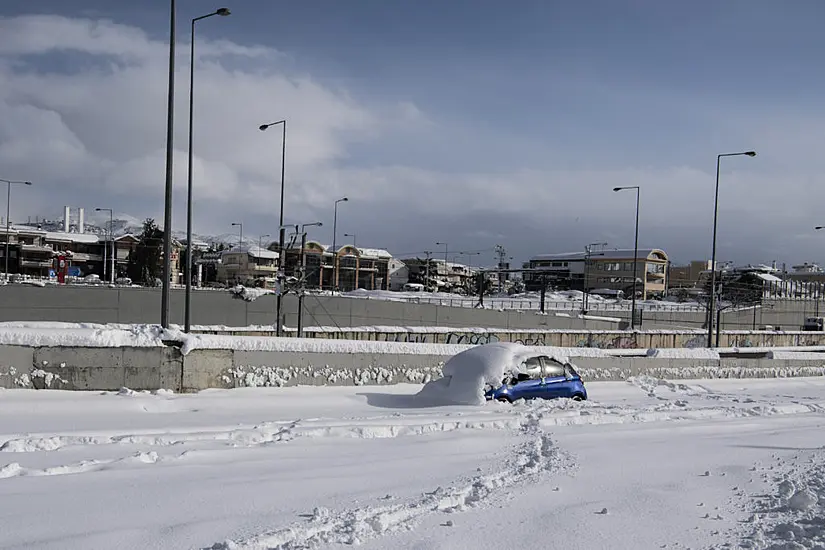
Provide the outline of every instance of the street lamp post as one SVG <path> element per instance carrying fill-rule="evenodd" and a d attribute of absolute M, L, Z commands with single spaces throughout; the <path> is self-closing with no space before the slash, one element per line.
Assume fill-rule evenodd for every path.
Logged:
<path fill-rule="evenodd" d="M 213 12 L 196 18 L 191 19 L 190 60 L 189 118 L 188 153 L 187 209 L 187 245 L 185 271 L 186 275 L 185 288 L 184 332 L 190 332 L 191 292 L 193 256 L 192 240 L 193 210 L 193 119 L 194 97 L 194 74 L 195 52 L 195 26 L 198 21 L 215 16 L 229 16 L 231 12 L 226 8 L 220 8 Z"/>
<path fill-rule="evenodd" d="M 314 222 L 300 225 L 301 238 L 300 261 L 300 278 L 298 298 L 297 334 L 299 338 L 303 337 L 303 302 L 306 284 L 306 256 L 305 252 L 307 241 L 307 233 L 306 228 L 313 226 L 321 227 L 323 222 Z"/>
<path fill-rule="evenodd" d="M 94 210 L 99 211 L 108 212 L 110 217 L 109 228 L 109 238 L 112 242 L 111 249 L 111 262 L 109 278 L 111 284 L 114 284 L 115 276 L 114 278 L 115 264 L 115 249 L 113 233 L 113 209 L 109 208 L 97 208 Z M 105 280 L 106 262 L 106 251 L 108 247 L 108 244 L 104 244 L 104 278 Z"/>
<path fill-rule="evenodd" d="M 345 233 L 344 236 L 347 237 L 351 237 L 353 240 L 353 246 L 357 248 L 357 235 L 355 234 Z"/>
<path fill-rule="evenodd" d="M 635 227 L 634 254 L 633 285 L 632 289 L 631 320 L 631 330 L 636 329 L 636 302 L 638 271 L 638 249 L 639 227 L 639 215 L 640 193 L 640 186 L 628 186 L 624 187 L 616 187 L 612 190 L 615 192 L 619 192 L 623 190 L 636 190 L 636 204 Z"/>
<path fill-rule="evenodd" d="M 235 226 L 239 227 L 239 239 L 238 252 L 242 252 L 243 234 L 243 222 L 232 222 L 230 226 Z M 239 264 L 237 277 L 240 281 L 240 264 Z"/>
<path fill-rule="evenodd" d="M 338 204 L 342 202 L 348 202 L 348 197 L 343 197 L 334 202 L 333 238 L 332 249 L 333 247 L 333 291 L 338 287 L 338 266 L 337 243 L 337 214 Z"/>
<path fill-rule="evenodd" d="M 448 248 L 449 244 L 445 242 L 436 242 L 435 244 L 438 246 L 444 246 L 445 248 L 444 256 L 445 260 L 445 266 L 448 261 Z"/>
<path fill-rule="evenodd" d="M 4 256 L 5 260 L 4 275 L 6 280 L 8 280 L 9 272 L 9 251 L 10 229 L 10 204 L 11 188 L 12 184 L 26 185 L 30 186 L 33 184 L 29 181 L 20 181 L 0 179 L 0 181 L 7 184 L 6 232 L 5 249 L 5 254 Z"/>
<path fill-rule="evenodd" d="M 461 252 L 458 254 L 468 256 L 468 266 L 466 267 L 471 268 L 472 266 L 472 256 L 476 256 L 481 254 L 481 252 Z"/>
<path fill-rule="evenodd" d="M 712 270 L 711 281 L 711 290 L 708 319 L 708 331 L 707 340 L 708 348 L 713 348 L 713 327 L 716 304 L 716 276 L 717 268 L 716 264 L 717 234 L 718 207 L 720 171 L 720 162 L 722 157 L 743 156 L 756 157 L 756 151 L 747 151 L 743 152 L 722 154 L 717 155 L 715 195 L 714 204 L 713 236 L 711 266 Z"/>
<path fill-rule="evenodd" d="M 243 223 L 241 222 L 232 222 L 231 225 L 239 227 L 239 249 L 242 247 L 243 243 Z"/>
<path fill-rule="evenodd" d="M 173 179 L 174 135 L 174 104 L 176 17 L 176 0 L 170 0 L 170 30 L 168 74 L 167 123 L 165 181 L 164 212 L 163 263 L 163 276 L 161 296 L 161 325 L 164 329 L 169 327 L 169 310 L 171 278 L 172 228 Z"/>
<path fill-rule="evenodd" d="M 284 251 L 285 241 L 284 210 L 285 174 L 285 158 L 286 138 L 287 122 L 286 119 L 258 126 L 260 131 L 266 131 L 269 127 L 277 125 L 282 125 L 282 146 L 280 196 L 279 223 L 278 271 L 278 276 L 280 280 L 279 286 L 282 290 L 284 281 Z M 276 329 L 276 335 L 281 336 L 282 329 L 281 324 L 282 302 L 282 292 L 279 291 L 276 298 L 276 314 L 277 318 Z"/>

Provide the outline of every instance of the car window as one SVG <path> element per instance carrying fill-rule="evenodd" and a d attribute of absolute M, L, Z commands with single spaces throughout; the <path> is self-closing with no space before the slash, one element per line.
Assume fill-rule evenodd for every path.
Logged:
<path fill-rule="evenodd" d="M 543 376 L 548 377 L 565 377 L 565 370 L 564 365 L 548 357 L 542 357 L 542 368 Z"/>
<path fill-rule="evenodd" d="M 540 357 L 531 357 L 526 360 L 522 365 L 523 371 L 528 374 L 531 379 L 537 379 L 542 377 L 542 365 Z"/>
<path fill-rule="evenodd" d="M 579 377 L 579 375 L 572 365 L 568 364 L 566 366 L 565 364 L 565 369 L 568 376 L 573 377 Z"/>

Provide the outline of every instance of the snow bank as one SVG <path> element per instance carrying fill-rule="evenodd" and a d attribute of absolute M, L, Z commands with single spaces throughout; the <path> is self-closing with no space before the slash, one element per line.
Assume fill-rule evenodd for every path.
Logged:
<path fill-rule="evenodd" d="M 449 359 L 442 369 L 443 377 L 427 383 L 417 394 L 417 398 L 432 404 L 455 405 L 479 405 L 485 403 L 484 392 L 485 385 L 500 386 L 506 373 L 515 374 L 519 372 L 518 366 L 526 358 L 535 354 L 535 349 L 514 343 L 491 343 L 472 348 Z M 567 362 L 567 356 L 553 352 L 561 348 L 542 348 L 542 353 L 562 362 Z"/>
<path fill-rule="evenodd" d="M 719 360 L 720 356 L 718 351 L 714 349 L 700 348 L 652 348 L 647 350 L 647 357 L 666 359 L 712 359 Z"/>
<path fill-rule="evenodd" d="M 152 347 L 159 347 L 163 346 L 164 331 L 158 325 L 132 325 L 127 328 L 114 328 L 101 325 L 91 326 L 82 328 L 64 328 L 56 325 L 51 328 L 28 328 L 24 327 L 16 328 L 5 326 L 0 331 L 0 345 L 17 345 L 35 347 Z"/>
<path fill-rule="evenodd" d="M 825 353 L 817 352 L 803 352 L 778 350 L 776 351 L 771 351 L 767 353 L 767 358 L 777 360 L 818 360 L 825 363 Z"/>
<path fill-rule="evenodd" d="M 242 285 L 238 285 L 228 290 L 234 297 L 242 299 L 249 302 L 253 301 L 262 296 L 272 294 L 277 294 L 275 291 L 262 288 L 253 288 L 245 287 Z"/>

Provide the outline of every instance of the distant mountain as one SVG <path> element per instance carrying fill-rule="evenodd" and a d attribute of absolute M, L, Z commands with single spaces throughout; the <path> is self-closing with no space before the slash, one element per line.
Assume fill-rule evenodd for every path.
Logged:
<path fill-rule="evenodd" d="M 129 234 L 138 235 L 142 232 L 143 221 L 127 216 L 112 219 L 113 236 L 118 237 Z M 109 222 L 104 213 L 94 212 L 92 216 L 84 220 L 84 233 L 103 236 L 108 234 Z M 210 245 L 224 244 L 235 247 L 238 243 L 239 233 L 226 233 L 218 235 L 211 235 L 193 234 L 193 241 L 201 241 Z M 62 219 L 57 220 L 42 220 L 32 221 L 21 224 L 52 232 L 64 232 L 64 223 Z M 244 236 L 242 245 L 258 245 L 259 241 L 258 236 Z M 173 231 L 172 234 L 175 239 L 182 241 L 186 241 L 186 231 Z M 70 232 L 75 234 L 78 230 L 76 220 L 72 219 L 70 223 Z M 264 248 L 273 241 L 270 237 L 266 237 L 260 242 Z"/>

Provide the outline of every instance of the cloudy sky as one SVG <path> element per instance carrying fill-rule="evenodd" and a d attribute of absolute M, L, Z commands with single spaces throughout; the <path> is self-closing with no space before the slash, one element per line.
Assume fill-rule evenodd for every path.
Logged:
<path fill-rule="evenodd" d="M 339 209 L 338 234 L 357 234 L 358 245 L 387 248 L 398 255 L 445 250 L 484 251 L 473 263 L 492 261 L 492 247 L 501 243 L 517 261 L 534 254 L 580 250 L 586 243 L 605 241 L 612 247 L 633 247 L 633 193 L 611 193 L 613 186 L 642 186 L 641 246 L 664 248 L 677 263 L 710 256 L 716 154 L 756 149 L 759 156 L 723 159 L 719 232 L 719 259 L 747 262 L 825 261 L 825 234 L 815 234 L 812 226 L 825 223 L 825 74 L 821 69 L 825 1 L 699 0 L 688 2 L 589 0 L 578 2 L 538 0 L 447 2 L 440 0 L 234 0 L 231 17 L 198 22 L 195 104 L 195 233 L 230 234 L 232 222 L 243 222 L 246 235 L 277 233 L 281 138 L 279 128 L 260 133 L 259 124 L 287 118 L 286 219 L 288 223 L 325 222 L 309 238 L 331 242 L 334 199 L 350 197 Z M 169 0 L 3 0 L 0 6 L 0 178 L 33 180 L 35 186 L 13 190 L 12 220 L 36 216 L 61 217 L 63 205 L 113 208 L 123 216 L 163 219 Z M 201 0 L 178 0 L 178 34 L 174 229 L 185 228 L 189 21 L 222 6 Z"/>

